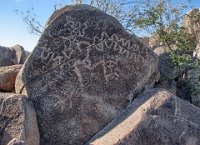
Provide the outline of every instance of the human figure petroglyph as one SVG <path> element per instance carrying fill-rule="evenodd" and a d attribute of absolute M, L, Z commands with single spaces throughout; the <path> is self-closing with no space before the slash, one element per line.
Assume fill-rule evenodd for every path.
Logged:
<path fill-rule="evenodd" d="M 105 72 L 104 70 L 105 74 L 105 77 L 107 82 L 110 80 L 114 79 L 117 80 L 119 76 L 119 71 L 120 71 L 116 63 L 116 62 L 110 60 L 110 61 L 105 62 L 104 66 Z"/>
<path fill-rule="evenodd" d="M 37 45 L 25 65 L 17 84 L 22 83 L 16 86 L 16 91 L 25 93 L 33 101 L 37 114 L 41 132 L 41 144 L 47 145 L 60 144 L 81 144 L 86 141 L 93 135 L 100 130 L 123 110 L 125 109 L 130 100 L 130 93 L 134 89 L 133 95 L 144 88 L 149 84 L 150 77 L 156 74 L 157 59 L 155 55 L 146 51 L 147 48 L 133 36 L 126 32 L 117 20 L 106 14 L 89 6 L 82 5 L 80 6 L 70 6 L 60 13 L 49 22 Z M 153 80 L 151 77 L 151 85 Z"/>

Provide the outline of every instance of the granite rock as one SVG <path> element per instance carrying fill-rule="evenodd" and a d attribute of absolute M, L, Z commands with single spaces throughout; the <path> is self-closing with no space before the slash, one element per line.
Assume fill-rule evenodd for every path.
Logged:
<path fill-rule="evenodd" d="M 159 78 L 158 63 L 158 58 L 153 51 L 137 39 L 135 35 L 129 34 L 116 19 L 108 15 L 93 7 L 85 5 L 76 5 L 74 6 L 67 6 L 55 12 L 50 19 L 38 43 L 18 75 L 16 82 L 16 92 L 27 95 L 33 102 L 35 107 L 38 119 L 42 145 L 51 145 L 56 144 L 61 145 L 65 144 L 74 145 L 84 144 L 90 137 L 99 131 L 121 112 L 125 109 L 128 104 L 132 101 L 136 94 L 147 88 L 152 87 Z"/>
<path fill-rule="evenodd" d="M 23 143 L 26 145 L 39 145 L 39 133 L 38 129 L 37 122 L 36 114 L 31 101 L 27 100 L 26 96 L 20 95 L 21 94 L 4 93 L 0 93 L 0 144 L 3 145 L 8 145 L 6 144 L 13 145 L 22 145 Z"/>
<path fill-rule="evenodd" d="M 92 138 L 85 144 L 96 145 L 158 145 L 200 145 L 200 109 L 189 103 L 175 96 L 164 90 L 160 89 L 154 89 L 146 91 L 137 97 L 128 107 L 128 108 L 117 117 L 101 131 Z"/>
<path fill-rule="evenodd" d="M 22 66 L 23 65 L 20 64 L 16 65 L 8 66 L 0 67 L 0 91 L 5 92 L 14 92 L 15 90 L 15 82 L 17 75 L 19 72 Z"/>

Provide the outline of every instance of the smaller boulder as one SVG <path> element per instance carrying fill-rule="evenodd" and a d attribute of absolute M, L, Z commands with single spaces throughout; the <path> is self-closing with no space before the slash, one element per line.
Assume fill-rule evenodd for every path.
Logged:
<path fill-rule="evenodd" d="M 200 145 L 200 109 L 189 103 L 175 96 L 164 90 L 158 89 L 152 89 L 144 92 L 129 105 L 127 109 L 123 112 L 114 120 L 101 131 L 92 138 L 87 144 L 94 145 L 156 145 L 174 145 L 178 144 L 183 145 Z"/>
<path fill-rule="evenodd" d="M 175 81 L 174 80 L 176 76 L 176 69 L 174 65 L 173 65 L 171 61 L 170 54 L 169 52 L 165 52 L 159 55 L 159 64 L 160 78 L 159 83 L 157 83 L 155 87 L 158 88 L 163 88 L 167 90 L 171 93 L 176 95 L 177 90 L 176 87 L 177 86 Z"/>
<path fill-rule="evenodd" d="M 18 45 L 16 45 L 12 47 L 6 47 L 0 46 L 0 67 L 5 66 L 9 66 L 17 64 L 23 64 L 26 60 L 28 57 L 30 53 L 27 51 L 25 51 L 23 47 L 17 44 Z"/>
<path fill-rule="evenodd" d="M 23 47 L 17 44 L 18 45 L 16 45 L 10 48 L 14 50 L 16 57 L 15 57 L 17 64 L 23 64 L 26 60 L 27 58 L 26 53 Z"/>
<path fill-rule="evenodd" d="M 22 144 L 29 145 L 39 145 L 39 133 L 37 123 L 36 115 L 32 102 L 27 100 L 26 96 L 16 94 L 8 93 L 0 93 L 0 145 L 5 145 L 9 144 L 10 145 L 24 145 Z"/>
<path fill-rule="evenodd" d="M 169 51 L 169 49 L 164 45 L 160 45 L 158 46 L 152 46 L 153 51 L 159 56 L 165 53 L 168 53 Z"/>
<path fill-rule="evenodd" d="M 15 90 L 15 83 L 16 77 L 22 66 L 21 64 L 17 64 L 19 65 L 14 65 L 10 66 L 0 67 L 0 91 L 5 92 L 14 92 Z"/>
<path fill-rule="evenodd" d="M 149 37 L 149 41 L 147 42 L 149 42 L 149 46 L 152 47 L 156 47 L 162 45 L 162 43 L 160 42 L 158 34 L 154 34 L 153 36 Z"/>
<path fill-rule="evenodd" d="M 16 59 L 15 60 L 16 56 L 16 55 L 14 50 L 7 47 L 0 46 L 0 67 L 3 66 L 8 66 L 12 65 L 17 64 Z"/>
<path fill-rule="evenodd" d="M 174 80 L 176 76 L 176 72 L 174 71 L 176 71 L 174 66 L 171 61 L 170 55 L 171 54 L 166 52 L 160 55 L 159 56 L 159 69 L 161 77 L 160 78 L 161 81 L 170 81 Z"/>

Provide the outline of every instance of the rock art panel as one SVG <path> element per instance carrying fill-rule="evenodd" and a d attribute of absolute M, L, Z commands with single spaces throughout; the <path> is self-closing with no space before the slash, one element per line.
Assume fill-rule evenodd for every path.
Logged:
<path fill-rule="evenodd" d="M 121 25 L 116 19 L 108 15 L 93 7 L 85 5 L 78 5 L 74 6 L 67 6 L 58 13 L 52 15 L 51 19 L 41 37 L 38 43 L 18 75 L 16 83 L 16 92 L 26 94 L 33 102 L 37 113 L 41 137 L 41 144 L 45 145 L 58 144 L 69 144 L 78 145 L 83 144 L 93 135 L 100 130 L 123 110 L 125 109 L 135 96 L 135 94 L 148 87 L 151 87 L 158 78 L 159 74 L 157 67 L 158 63 L 158 58 L 151 50 L 137 39 L 135 35 L 130 35 Z"/>

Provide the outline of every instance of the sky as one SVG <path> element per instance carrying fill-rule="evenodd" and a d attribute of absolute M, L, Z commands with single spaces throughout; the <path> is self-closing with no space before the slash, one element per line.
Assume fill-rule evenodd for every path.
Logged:
<path fill-rule="evenodd" d="M 54 6 L 54 4 L 59 2 L 63 3 L 64 2 L 67 4 L 73 4 L 72 0 L 0 0 L 0 46 L 12 47 L 13 46 L 17 44 L 21 45 L 26 49 L 24 50 L 32 51 L 36 45 L 39 38 L 39 36 L 37 35 L 30 34 L 28 31 L 27 26 L 23 21 L 21 17 L 13 11 L 17 10 L 25 12 L 33 7 L 34 7 L 34 13 L 37 14 L 37 17 L 40 21 L 42 25 L 46 25 L 45 24 L 50 16 L 53 12 Z M 193 0 L 193 5 L 198 8 L 200 8 L 200 0 Z"/>
<path fill-rule="evenodd" d="M 33 7 L 34 7 L 34 11 L 40 21 L 41 21 L 42 25 L 45 25 L 46 22 L 52 13 L 53 13 L 54 7 L 55 2 L 60 2 L 57 0 L 0 0 L 0 46 L 12 47 L 13 46 L 17 44 L 21 45 L 26 49 L 24 50 L 32 51 L 33 49 L 36 45 L 39 38 L 39 36 L 31 34 L 28 32 L 27 25 L 24 23 L 22 18 L 13 11 L 17 10 L 25 12 Z M 65 0 L 66 4 L 72 4 L 72 0 Z"/>

